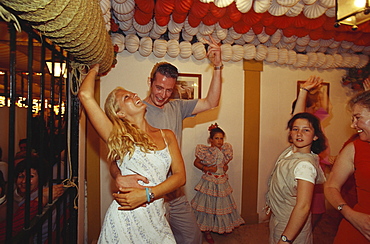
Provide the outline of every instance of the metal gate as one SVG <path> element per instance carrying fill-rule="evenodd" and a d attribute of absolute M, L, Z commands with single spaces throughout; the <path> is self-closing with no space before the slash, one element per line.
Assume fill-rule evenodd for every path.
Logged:
<path fill-rule="evenodd" d="M 4 180 L 1 186 L 3 200 L 0 206 L 5 210 L 1 217 L 0 228 L 0 243 L 63 243 L 77 243 L 77 209 L 75 205 L 77 193 L 78 139 L 78 98 L 70 92 L 71 79 L 68 74 L 70 60 L 67 53 L 42 37 L 24 23 L 20 23 L 23 31 L 17 32 L 13 24 L 0 20 L 0 115 L 3 131 L 0 135 L 0 146 L 2 150 L 2 157 L 0 161 L 7 161 L 7 172 L 3 172 Z M 33 185 L 34 176 L 33 161 L 39 163 L 38 180 L 36 191 Z M 25 192 L 19 189 L 21 176 L 18 165 L 24 165 Z M 58 184 L 64 184 L 62 195 L 55 197 L 56 193 L 52 188 Z M 20 143 L 26 143 L 25 151 L 18 149 Z"/>

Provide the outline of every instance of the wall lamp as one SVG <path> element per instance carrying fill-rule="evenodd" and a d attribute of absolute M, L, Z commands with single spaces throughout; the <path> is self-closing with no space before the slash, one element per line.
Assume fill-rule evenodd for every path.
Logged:
<path fill-rule="evenodd" d="M 336 22 L 334 26 L 338 27 L 342 24 L 350 25 L 352 26 L 352 30 L 357 30 L 359 24 L 363 23 L 369 20 L 370 20 L 370 0 L 337 0 L 336 3 Z"/>
<path fill-rule="evenodd" d="M 67 63 L 63 62 L 54 61 L 54 72 L 53 69 L 53 61 L 51 60 L 46 60 L 45 62 L 47 66 L 49 73 L 55 77 L 59 77 L 64 76 L 62 77 L 67 78 L 66 65 L 66 64 Z"/>

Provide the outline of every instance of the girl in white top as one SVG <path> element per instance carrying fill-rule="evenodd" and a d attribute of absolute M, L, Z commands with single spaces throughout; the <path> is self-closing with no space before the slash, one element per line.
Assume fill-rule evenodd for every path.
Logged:
<path fill-rule="evenodd" d="M 302 243 L 308 244 L 312 243 L 312 234 L 310 209 L 313 193 L 314 185 L 325 182 L 325 178 L 324 174 L 319 166 L 319 160 L 317 154 L 326 149 L 326 139 L 321 128 L 319 119 L 310 113 L 298 113 L 289 120 L 288 125 L 290 146 L 279 156 L 269 180 L 268 187 L 268 191 L 266 195 L 267 205 L 271 211 L 270 224 L 270 244 L 289 242 Z"/>

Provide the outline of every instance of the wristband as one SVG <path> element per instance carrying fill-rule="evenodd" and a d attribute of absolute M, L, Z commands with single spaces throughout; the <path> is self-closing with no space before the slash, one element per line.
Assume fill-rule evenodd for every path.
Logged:
<path fill-rule="evenodd" d="M 340 204 L 341 205 L 338 205 L 337 209 L 339 210 L 337 211 L 342 211 L 343 207 L 348 204 Z"/>
<path fill-rule="evenodd" d="M 149 188 L 145 188 L 146 192 L 147 201 L 149 204 L 150 201 Z"/>
<path fill-rule="evenodd" d="M 304 90 L 308 92 L 310 92 L 309 89 L 302 87 L 299 89 Z"/>
<path fill-rule="evenodd" d="M 152 200 L 153 202 L 155 197 L 154 193 L 153 193 L 151 188 L 148 188 L 149 195 L 149 199 L 148 203 L 152 202 Z"/>
<path fill-rule="evenodd" d="M 222 64 L 219 66 L 214 66 L 214 70 L 222 70 L 222 69 L 224 65 Z"/>
<path fill-rule="evenodd" d="M 285 235 L 281 235 L 281 240 L 284 242 L 293 243 L 293 241 L 288 239 Z"/>

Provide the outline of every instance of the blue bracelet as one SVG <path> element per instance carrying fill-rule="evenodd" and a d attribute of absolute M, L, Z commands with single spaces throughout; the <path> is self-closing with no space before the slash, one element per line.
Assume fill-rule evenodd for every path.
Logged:
<path fill-rule="evenodd" d="M 308 92 L 310 92 L 310 90 L 306 88 L 303 87 L 299 88 Z"/>
<path fill-rule="evenodd" d="M 145 188 L 146 192 L 147 201 L 149 204 L 150 201 L 149 188 Z"/>

